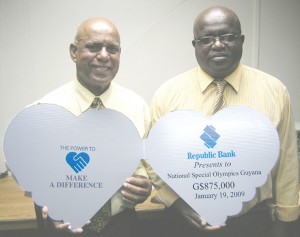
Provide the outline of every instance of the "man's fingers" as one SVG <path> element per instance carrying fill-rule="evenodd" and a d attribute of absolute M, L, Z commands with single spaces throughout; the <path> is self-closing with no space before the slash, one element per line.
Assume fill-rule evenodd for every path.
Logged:
<path fill-rule="evenodd" d="M 135 176 L 126 179 L 121 190 L 123 200 L 131 204 L 135 205 L 144 202 L 148 197 L 151 193 L 152 189 L 152 184 L 150 180 L 142 176 Z"/>
<path fill-rule="evenodd" d="M 145 187 L 137 186 L 131 183 L 125 182 L 123 185 L 124 190 L 126 190 L 126 192 L 132 193 L 132 194 L 140 196 L 149 196 L 151 192 L 152 187 Z"/>
<path fill-rule="evenodd" d="M 57 221 L 53 221 L 54 225 L 56 229 L 62 231 L 66 231 L 71 232 L 75 234 L 79 234 L 83 232 L 83 229 L 82 228 L 78 228 L 74 230 L 71 230 L 71 226 L 70 223 L 64 223 Z"/>
<path fill-rule="evenodd" d="M 138 176 L 134 177 L 131 177 L 126 179 L 123 185 L 123 190 L 134 195 L 140 196 L 144 196 L 148 197 L 151 193 L 152 188 L 152 184 L 150 180 L 142 176 Z"/>
<path fill-rule="evenodd" d="M 47 206 L 43 206 L 42 208 L 42 212 L 44 215 L 48 214 L 48 207 Z"/>
<path fill-rule="evenodd" d="M 143 202 L 147 199 L 148 195 L 137 195 L 127 191 L 123 190 L 121 191 L 122 195 L 122 199 L 127 202 L 131 204 L 138 204 Z"/>
<path fill-rule="evenodd" d="M 153 185 L 152 184 L 150 180 L 142 176 L 136 176 L 134 177 L 130 177 L 125 180 L 125 183 L 131 184 L 131 185 L 143 188 L 150 188 L 148 187 Z"/>
<path fill-rule="evenodd" d="M 70 223 L 55 222 L 54 223 L 55 228 L 60 230 L 67 229 L 69 228 L 70 224 Z"/>
<path fill-rule="evenodd" d="M 200 225 L 204 227 L 204 226 L 208 225 L 207 224 L 206 220 L 201 217 L 200 218 Z"/>

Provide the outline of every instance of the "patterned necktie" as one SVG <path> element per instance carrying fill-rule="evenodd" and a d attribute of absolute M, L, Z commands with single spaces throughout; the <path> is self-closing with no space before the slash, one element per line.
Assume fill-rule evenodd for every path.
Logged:
<path fill-rule="evenodd" d="M 99 110 L 100 109 L 104 108 L 104 106 L 100 98 L 99 97 L 95 97 L 95 98 L 92 103 L 91 106 L 91 108 Z"/>
<path fill-rule="evenodd" d="M 91 223 L 88 225 L 89 229 L 95 232 L 99 233 L 105 226 L 110 220 L 111 216 L 111 200 L 108 200 L 104 205 L 91 219 Z M 91 105 L 91 108 L 99 110 L 105 108 L 100 98 L 99 97 L 95 97 L 95 98 Z"/>
<path fill-rule="evenodd" d="M 215 113 L 226 105 L 226 102 L 223 96 L 223 93 L 225 88 L 227 84 L 227 81 L 225 80 L 214 80 L 214 82 L 213 82 L 217 87 L 217 94 L 213 108 L 212 113 L 212 114 L 216 114 Z"/>
<path fill-rule="evenodd" d="M 111 200 L 109 199 L 104 205 L 91 219 L 91 223 L 88 225 L 89 229 L 95 232 L 99 233 L 106 225 L 110 220 L 111 216 Z"/>

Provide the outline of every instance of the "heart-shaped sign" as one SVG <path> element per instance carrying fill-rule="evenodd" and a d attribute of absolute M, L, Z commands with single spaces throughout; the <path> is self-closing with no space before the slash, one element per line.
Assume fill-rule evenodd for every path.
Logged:
<path fill-rule="evenodd" d="M 50 217 L 57 220 L 63 220 L 72 224 L 72 229 L 82 227 L 106 202 L 121 186 L 125 179 L 133 174 L 143 154 L 143 147 L 142 140 L 132 122 L 121 113 L 109 109 L 91 110 L 77 117 L 61 107 L 49 104 L 41 104 L 27 108 L 19 113 L 8 126 L 4 139 L 4 152 L 7 165 L 15 176 L 19 184 L 24 190 L 32 192 L 33 200 L 39 205 L 48 207 Z"/>
<path fill-rule="evenodd" d="M 252 109 L 244 107 L 229 107 L 220 111 L 212 117 L 206 117 L 202 113 L 193 111 L 177 111 L 169 113 L 158 121 L 151 130 L 146 142 L 146 156 L 154 170 L 160 177 L 200 215 L 211 225 L 219 225 L 225 223 L 227 217 L 237 214 L 241 211 L 243 202 L 247 202 L 255 196 L 256 188 L 264 184 L 279 155 L 279 138 L 276 130 L 270 121 L 262 114 Z"/>

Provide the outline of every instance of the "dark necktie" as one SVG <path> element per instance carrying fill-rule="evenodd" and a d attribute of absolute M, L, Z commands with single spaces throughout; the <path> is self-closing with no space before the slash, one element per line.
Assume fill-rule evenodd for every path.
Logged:
<path fill-rule="evenodd" d="M 91 106 L 91 108 L 99 110 L 97 109 L 100 109 L 104 108 L 104 106 L 100 98 L 99 97 L 95 97 L 95 98 L 92 103 Z"/>
<path fill-rule="evenodd" d="M 213 82 L 217 87 L 217 93 L 215 101 L 212 112 L 212 114 L 214 114 L 219 110 L 223 108 L 226 104 L 226 102 L 223 96 L 223 93 L 225 88 L 227 84 L 227 81 L 225 80 L 216 80 Z"/>
<path fill-rule="evenodd" d="M 99 233 L 106 225 L 110 220 L 111 216 L 111 200 L 109 199 L 104 205 L 91 219 L 91 223 L 88 225 L 89 229 L 95 232 Z"/>

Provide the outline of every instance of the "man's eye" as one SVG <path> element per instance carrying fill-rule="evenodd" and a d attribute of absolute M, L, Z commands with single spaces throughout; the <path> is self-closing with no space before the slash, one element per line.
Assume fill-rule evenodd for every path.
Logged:
<path fill-rule="evenodd" d="M 210 44 L 213 42 L 214 42 L 214 38 L 212 37 L 204 37 L 200 39 L 200 41 L 203 45 Z"/>
<path fill-rule="evenodd" d="M 86 48 L 91 52 L 96 52 L 100 50 L 101 48 L 101 46 L 100 45 L 92 44 L 88 44 L 90 45 L 86 45 Z"/>
<path fill-rule="evenodd" d="M 108 45 L 106 48 L 109 53 L 114 54 L 121 52 L 120 51 L 120 47 L 116 45 Z"/>
<path fill-rule="evenodd" d="M 117 45 L 109 45 L 105 46 L 98 44 L 89 44 L 85 46 L 87 47 L 86 48 L 91 52 L 98 52 L 102 50 L 102 48 L 105 48 L 107 52 L 111 54 L 115 54 L 120 52 L 120 47 Z"/>
<path fill-rule="evenodd" d="M 221 41 L 230 42 L 234 41 L 235 39 L 235 35 L 231 34 L 228 34 L 220 36 Z"/>

